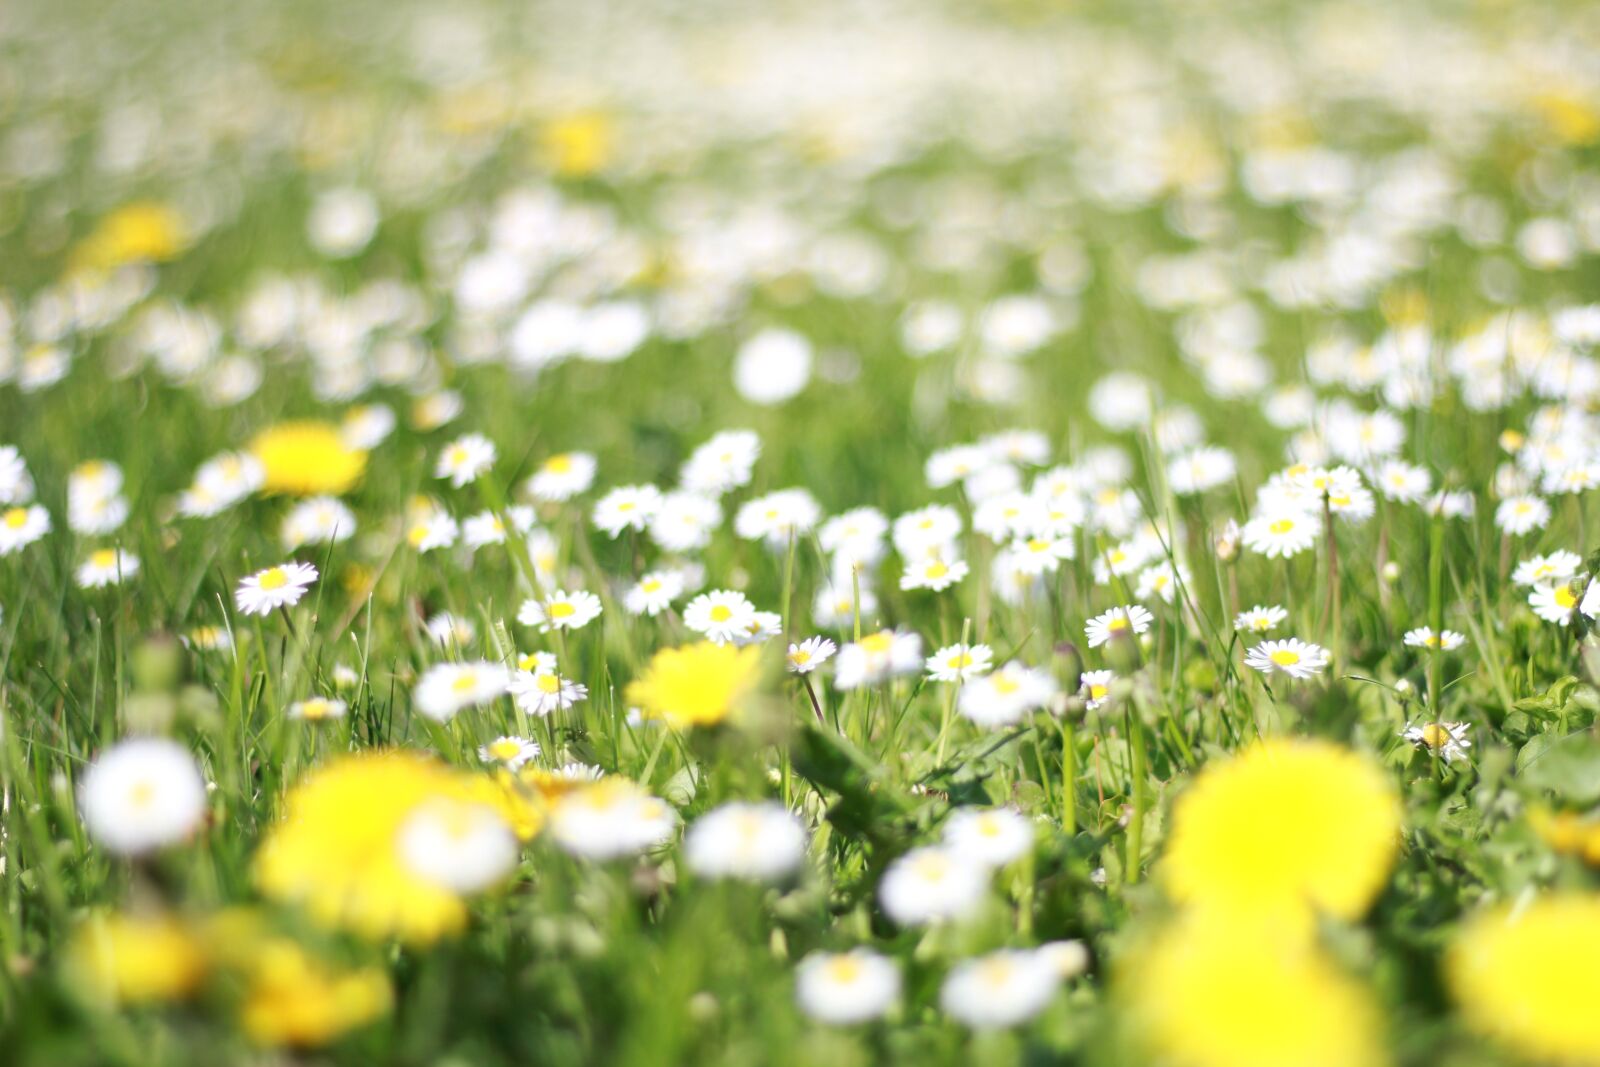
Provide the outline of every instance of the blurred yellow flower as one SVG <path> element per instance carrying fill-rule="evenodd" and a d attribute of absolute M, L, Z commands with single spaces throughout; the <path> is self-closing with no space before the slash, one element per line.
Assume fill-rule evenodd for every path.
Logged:
<path fill-rule="evenodd" d="M 1594 94 L 1581 89 L 1557 87 L 1535 92 L 1529 99 L 1531 110 L 1542 119 L 1559 142 L 1574 145 L 1588 145 L 1600 139 L 1600 102 L 1594 98 Z"/>
<path fill-rule="evenodd" d="M 1175 1067 L 1376 1067 L 1386 1063 L 1379 1015 L 1368 992 L 1329 963 L 1313 945 L 1298 940 L 1281 941 L 1252 928 L 1193 919 L 1179 922 L 1124 959 L 1117 988 L 1124 1000 L 1130 1032 L 1165 1064 Z"/>
<path fill-rule="evenodd" d="M 1577 856 L 1590 865 L 1600 866 L 1600 819 L 1567 811 L 1559 812 L 1539 808 L 1528 811 L 1529 823 L 1542 840 L 1553 850 L 1559 853 Z"/>
<path fill-rule="evenodd" d="M 715 724 L 726 718 L 755 684 L 760 666 L 759 649 L 753 646 L 741 648 L 704 642 L 661 650 L 656 653 L 642 675 L 627 687 L 627 699 L 641 708 L 645 715 L 663 719 L 674 727 Z"/>
<path fill-rule="evenodd" d="M 293 941 L 275 937 L 260 944 L 248 969 L 247 988 L 240 1015 L 243 1031 L 257 1044 L 311 1047 L 324 1045 L 346 1032 L 371 1021 L 388 1011 L 391 1001 L 391 988 L 386 974 L 378 968 L 338 969 L 315 959 Z"/>
<path fill-rule="evenodd" d="M 138 1004 L 180 999 L 194 991 L 206 971 L 207 961 L 200 942 L 183 922 L 165 913 L 146 916 L 119 914 L 92 916 L 76 930 L 67 955 L 67 970 L 73 981 L 98 998 L 126 1004 Z"/>
<path fill-rule="evenodd" d="M 1178 902 L 1242 916 L 1302 923 L 1316 912 L 1351 920 L 1364 913 L 1386 880 L 1400 841 L 1400 806 L 1393 784 L 1366 757 L 1325 741 L 1269 740 L 1203 770 L 1175 804 L 1171 835 L 1160 870 L 1170 893 Z"/>
<path fill-rule="evenodd" d="M 187 227 L 178 212 L 168 205 L 154 201 L 137 201 L 122 206 L 103 218 L 92 232 L 74 248 L 71 258 L 74 266 L 94 270 L 109 270 L 129 263 L 166 261 L 177 255 L 188 243 Z"/>
<path fill-rule="evenodd" d="M 1528 1059 L 1569 1064 L 1600 1064 L 1600 950 L 1600 895 L 1564 894 L 1544 897 L 1521 909 L 1501 905 L 1465 923 L 1445 958 L 1445 975 L 1467 1025 L 1497 1040 Z"/>
<path fill-rule="evenodd" d="M 265 896 L 305 906 L 318 921 L 376 939 L 391 936 L 414 943 L 427 943 L 462 929 L 467 911 L 459 895 L 413 871 L 403 859 L 398 839 L 405 821 L 427 802 L 443 799 L 475 801 L 495 808 L 524 837 L 538 829 L 538 818 L 513 805 L 506 792 L 489 778 L 464 774 L 424 755 L 401 751 L 352 754 L 315 769 L 284 798 L 284 818 L 269 834 L 256 856 L 256 878 Z"/>
<path fill-rule="evenodd" d="M 546 163 L 562 176 L 581 177 L 601 171 L 612 159 L 614 148 L 614 122 L 602 111 L 588 110 L 555 118 L 545 123 L 539 131 L 540 153 Z"/>
<path fill-rule="evenodd" d="M 336 426 L 318 421 L 295 421 L 281 423 L 262 431 L 252 441 L 248 449 L 262 464 L 265 470 L 264 491 L 302 495 L 341 494 L 352 488 L 363 474 L 367 457 L 365 452 L 349 448 L 344 442 Z"/>

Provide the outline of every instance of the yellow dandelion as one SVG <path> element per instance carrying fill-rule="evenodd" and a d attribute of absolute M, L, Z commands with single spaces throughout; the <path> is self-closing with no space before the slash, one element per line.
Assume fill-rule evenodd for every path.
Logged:
<path fill-rule="evenodd" d="M 614 149 L 614 125 L 607 113 L 591 110 L 558 117 L 546 123 L 539 132 L 540 153 L 546 163 L 562 176 L 580 177 L 596 173 L 610 162 Z"/>
<path fill-rule="evenodd" d="M 247 972 L 247 988 L 239 1019 L 246 1035 L 257 1044 L 306 1048 L 325 1045 L 349 1030 L 370 1022 L 389 1010 L 392 991 L 386 974 L 378 968 L 341 969 L 321 962 L 288 938 L 271 938 L 257 946 Z"/>
<path fill-rule="evenodd" d="M 1505 905 L 1479 915 L 1464 926 L 1446 955 L 1445 970 L 1448 983 L 1468 1025 L 1531 1060 L 1566 1064 L 1600 1065 L 1600 968 L 1600 895 L 1570 893 L 1542 897 L 1521 910 Z"/>
<path fill-rule="evenodd" d="M 297 421 L 277 424 L 259 433 L 248 447 L 265 469 L 263 491 L 300 495 L 341 494 L 346 492 L 358 482 L 364 471 L 367 457 L 365 452 L 348 448 L 335 425 L 317 421 Z"/>
<path fill-rule="evenodd" d="M 1292 939 L 1282 942 L 1248 928 L 1194 920 L 1180 922 L 1125 959 L 1117 984 L 1132 1034 L 1169 1067 L 1379 1067 L 1386 1062 L 1379 1015 L 1367 990 L 1334 967 L 1312 944 Z"/>
<path fill-rule="evenodd" d="M 118 914 L 93 916 L 77 929 L 67 954 L 67 972 L 75 983 L 99 999 L 126 1004 L 143 1004 L 181 999 L 196 990 L 208 966 L 201 944 L 185 924 L 173 916 L 162 914 L 146 916 Z"/>
<path fill-rule="evenodd" d="M 1400 840 L 1400 806 L 1393 784 L 1367 758 L 1331 743 L 1305 739 L 1267 741 L 1202 771 L 1175 805 L 1171 835 L 1160 870 L 1170 894 L 1181 903 L 1264 918 L 1302 922 L 1314 912 L 1352 920 L 1364 913 L 1387 879 Z"/>
<path fill-rule="evenodd" d="M 465 905 L 455 893 L 418 875 L 404 863 L 397 840 L 403 823 L 422 805 L 442 798 L 481 802 L 503 813 L 518 831 L 530 836 L 538 827 L 538 819 L 512 807 L 507 793 L 489 778 L 464 774 L 428 757 L 400 750 L 349 755 L 315 770 L 291 790 L 284 801 L 284 817 L 268 836 L 256 856 L 256 878 L 265 896 L 304 906 L 316 920 L 376 939 L 388 936 L 423 944 L 460 930 L 467 919 Z"/>
<path fill-rule="evenodd" d="M 1537 807 L 1528 813 L 1529 823 L 1546 845 L 1556 852 L 1580 857 L 1588 864 L 1600 866 L 1600 819 L 1570 811 L 1557 812 Z"/>
<path fill-rule="evenodd" d="M 674 727 L 716 724 L 732 713 L 756 682 L 760 664 L 759 650 L 754 646 L 742 648 L 700 641 L 696 644 L 657 651 L 642 675 L 627 687 L 627 699 L 640 707 L 647 716 L 661 718 Z"/>
<path fill-rule="evenodd" d="M 94 270 L 110 270 L 130 263 L 166 261 L 175 257 L 188 243 L 187 227 L 178 212 L 169 205 L 154 201 L 137 201 L 121 206 L 101 220 L 94 230 L 73 249 L 72 258 L 74 266 Z"/>

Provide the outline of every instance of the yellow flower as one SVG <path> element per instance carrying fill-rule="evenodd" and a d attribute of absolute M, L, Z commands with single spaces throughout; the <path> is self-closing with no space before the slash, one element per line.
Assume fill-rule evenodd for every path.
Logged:
<path fill-rule="evenodd" d="M 759 650 L 753 646 L 744 648 L 702 642 L 691 645 L 657 651 L 642 675 L 627 687 L 627 699 L 640 707 L 647 716 L 661 718 L 674 727 L 715 724 L 728 716 L 753 686 L 759 670 Z"/>
<path fill-rule="evenodd" d="M 1175 804 L 1171 835 L 1161 870 L 1168 890 L 1178 902 L 1245 916 L 1304 924 L 1314 911 L 1350 920 L 1364 913 L 1385 882 L 1400 840 L 1400 806 L 1392 783 L 1363 756 L 1330 743 L 1313 740 L 1271 740 L 1205 769 Z"/>
<path fill-rule="evenodd" d="M 288 792 L 283 820 L 269 835 L 256 856 L 256 878 L 265 896 L 305 906 L 318 921 L 376 939 L 392 935 L 408 942 L 426 943 L 461 929 L 467 919 L 465 906 L 456 894 L 413 873 L 402 859 L 397 839 L 402 825 L 422 804 L 442 798 L 483 802 L 502 812 L 518 832 L 531 836 L 539 821 L 512 807 L 508 794 L 489 778 L 468 775 L 415 752 L 389 751 L 346 756 L 315 770 Z"/>
<path fill-rule="evenodd" d="M 1445 956 L 1446 978 L 1467 1024 L 1532 1060 L 1570 1064 L 1600 1064 L 1600 971 L 1600 896 L 1573 893 L 1546 896 L 1519 910 L 1505 905 L 1468 921 Z"/>
<path fill-rule="evenodd" d="M 265 468 L 264 491 L 302 495 L 341 494 L 353 487 L 363 474 L 366 462 L 366 453 L 346 447 L 336 426 L 318 421 L 283 422 L 259 433 L 248 447 Z"/>
<path fill-rule="evenodd" d="M 391 989 L 386 973 L 376 968 L 335 969 L 311 957 L 294 941 L 276 937 L 260 944 L 248 969 L 247 989 L 241 1011 L 242 1030 L 257 1044 L 311 1047 L 324 1045 L 351 1029 L 372 1021 L 390 1009 Z"/>
<path fill-rule="evenodd" d="M 73 978 L 96 997 L 125 1004 L 148 1003 L 181 999 L 195 990 L 206 970 L 207 962 L 200 942 L 182 922 L 167 914 L 140 916 L 121 914 L 92 916 L 77 930 L 68 952 L 67 967 Z"/>
<path fill-rule="evenodd" d="M 94 231 L 82 240 L 72 252 L 74 266 L 97 270 L 110 270 L 129 263 L 165 261 L 176 256 L 187 243 L 188 237 L 182 217 L 168 205 L 152 201 L 138 201 L 124 205 L 102 219 Z"/>
<path fill-rule="evenodd" d="M 592 174 L 604 168 L 612 158 L 614 142 L 613 124 L 609 116 L 600 111 L 584 111 L 556 118 L 546 123 L 539 132 L 540 152 L 546 163 L 558 173 L 567 176 L 580 177 Z"/>
<path fill-rule="evenodd" d="M 1297 940 L 1279 941 L 1254 929 L 1191 919 L 1180 922 L 1125 959 L 1118 982 L 1132 1033 L 1166 1065 L 1184 1067 L 1378 1067 L 1385 1062 L 1379 1015 L 1367 991 L 1331 965 L 1313 945 Z"/>

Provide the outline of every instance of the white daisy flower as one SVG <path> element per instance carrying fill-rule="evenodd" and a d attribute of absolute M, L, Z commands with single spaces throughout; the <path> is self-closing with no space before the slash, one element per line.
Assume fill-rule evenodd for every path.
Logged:
<path fill-rule="evenodd" d="M 1032 849 L 1035 835 L 1032 821 L 1013 809 L 1001 808 L 982 810 L 963 808 L 953 812 L 945 824 L 943 838 L 945 846 L 959 856 L 992 867 L 1004 866 L 1020 858 Z"/>
<path fill-rule="evenodd" d="M 287 715 L 292 719 L 314 722 L 344 718 L 347 713 L 348 707 L 345 701 L 337 699 L 321 697 L 313 697 L 290 704 Z"/>
<path fill-rule="evenodd" d="M 284 519 L 281 535 L 286 550 L 292 551 L 307 544 L 339 543 L 350 539 L 356 531 L 357 525 L 354 512 L 341 501 L 333 497 L 323 496 L 307 499 L 297 504 Z"/>
<path fill-rule="evenodd" d="M 968 565 L 959 558 L 945 559 L 938 555 L 932 555 L 908 561 L 900 581 L 900 587 L 904 590 L 926 589 L 937 592 L 942 591 L 964 579 L 968 572 Z"/>
<path fill-rule="evenodd" d="M 513 736 L 501 736 L 492 741 L 480 746 L 477 751 L 480 760 L 485 763 L 494 763 L 514 771 L 538 756 L 542 751 L 538 742 L 529 739 Z"/>
<path fill-rule="evenodd" d="M 1577 594 L 1573 592 L 1570 583 L 1563 582 L 1558 584 L 1542 583 L 1536 586 L 1528 597 L 1528 604 L 1537 616 L 1544 621 L 1564 626 L 1568 625 L 1580 602 Z"/>
<path fill-rule="evenodd" d="M 1459 761 L 1464 762 L 1469 758 L 1466 750 L 1472 746 L 1467 737 L 1469 724 L 1462 722 L 1433 722 L 1417 725 L 1408 722 L 1400 733 L 1401 737 L 1420 748 L 1431 750 L 1449 762 Z"/>
<path fill-rule="evenodd" d="M 848 579 L 842 582 L 828 582 L 819 587 L 813 600 L 812 613 L 815 623 L 822 627 L 853 627 L 857 608 L 863 621 L 872 620 L 878 611 L 878 601 L 875 591 L 863 580 L 858 579 L 854 586 Z"/>
<path fill-rule="evenodd" d="M 393 430 L 397 421 L 394 411 L 385 404 L 369 404 L 348 409 L 341 422 L 340 435 L 343 442 L 349 448 L 360 451 L 370 451 L 378 446 Z"/>
<path fill-rule="evenodd" d="M 837 646 L 832 640 L 821 636 L 815 636 L 789 646 L 786 656 L 786 671 L 797 674 L 808 674 L 816 670 L 835 654 Z"/>
<path fill-rule="evenodd" d="M 734 645 L 745 646 L 763 643 L 771 638 L 782 634 L 783 625 L 781 616 L 776 612 L 755 611 L 741 631 L 734 637 Z"/>
<path fill-rule="evenodd" d="M 414 688 L 413 701 L 420 714 L 439 722 L 447 722 L 465 708 L 486 704 L 505 692 L 509 682 L 509 673 L 503 665 L 487 661 L 435 664 L 425 671 Z"/>
<path fill-rule="evenodd" d="M 653 484 L 618 487 L 609 492 L 596 503 L 593 512 L 593 524 L 612 538 L 616 538 L 625 530 L 644 531 L 661 506 L 663 495 Z"/>
<path fill-rule="evenodd" d="M 688 603 L 683 613 L 684 625 L 719 645 L 735 641 L 754 620 L 756 608 L 744 595 L 735 591 L 717 590 L 696 597 Z"/>
<path fill-rule="evenodd" d="M 424 802 L 402 823 L 396 841 L 402 864 L 418 877 L 459 894 L 471 894 L 488 888 L 504 880 L 518 863 L 518 842 L 510 826 L 494 807 L 481 803 L 441 797 Z"/>
<path fill-rule="evenodd" d="M 1248 651 L 1245 660 L 1246 665 L 1264 674 L 1283 673 L 1295 679 L 1304 680 L 1322 672 L 1329 660 L 1327 650 L 1318 645 L 1309 643 L 1295 638 L 1262 642 Z"/>
<path fill-rule="evenodd" d="M 895 676 L 917 673 L 922 667 L 921 640 L 919 636 L 886 629 L 863 637 L 859 642 L 846 644 L 840 651 L 835 668 L 834 685 L 842 691 L 885 681 Z"/>
<path fill-rule="evenodd" d="M 592 454 L 581 452 L 569 452 L 550 457 L 528 481 L 527 486 L 529 494 L 538 500 L 548 502 L 564 501 L 586 491 L 593 483 L 597 467 L 595 458 Z"/>
<path fill-rule="evenodd" d="M 663 495 L 659 508 L 650 521 L 649 532 L 651 538 L 662 550 L 678 553 L 696 551 L 708 545 L 713 532 L 722 520 L 722 508 L 715 499 L 692 492 L 674 492 Z"/>
<path fill-rule="evenodd" d="M 764 540 L 772 547 L 780 550 L 786 548 L 792 539 L 796 539 L 813 528 L 820 518 L 820 508 L 813 496 L 804 489 L 795 488 L 777 491 L 749 501 L 741 506 L 735 517 L 735 533 L 745 540 Z"/>
<path fill-rule="evenodd" d="M 956 708 L 960 714 L 979 725 L 991 729 L 1015 724 L 1032 712 L 1044 706 L 1056 692 L 1055 682 L 1047 672 L 1013 661 L 993 673 L 969 680 L 960 691 Z"/>
<path fill-rule="evenodd" d="M 1311 512 L 1292 506 L 1281 506 L 1263 514 L 1258 515 L 1247 522 L 1241 530 L 1241 539 L 1247 548 L 1270 559 L 1290 558 L 1311 547 L 1319 536 L 1320 520 Z"/>
<path fill-rule="evenodd" d="M 601 614 L 602 603 L 599 597 L 586 591 L 571 591 L 557 590 L 542 600 L 530 599 L 524 602 L 519 611 L 518 620 L 523 625 L 538 626 L 542 633 L 552 629 L 575 630 L 582 628 Z"/>
<path fill-rule="evenodd" d="M 1567 550 L 1558 550 L 1547 555 L 1537 555 L 1519 563 L 1512 573 L 1512 581 L 1518 584 L 1532 587 L 1541 584 L 1548 584 L 1568 580 L 1575 575 L 1582 564 L 1582 556 Z"/>
<path fill-rule="evenodd" d="M 1110 696 L 1110 688 L 1115 679 L 1115 673 L 1110 670 L 1084 671 L 1080 676 L 1079 694 L 1084 700 L 1086 709 L 1093 710 L 1104 705 Z"/>
<path fill-rule="evenodd" d="M 505 521 L 499 516 L 489 511 L 484 511 L 467 518 L 461 525 L 461 538 L 466 547 L 473 550 L 490 545 L 504 544 L 508 538 Z M 506 509 L 505 516 L 510 519 L 512 528 L 525 538 L 531 538 L 535 530 L 536 515 L 532 507 L 524 505 L 512 505 Z"/>
<path fill-rule="evenodd" d="M 497 447 L 482 434 L 469 433 L 446 445 L 439 455 L 434 470 L 434 476 L 439 479 L 448 479 L 454 488 L 460 488 L 472 483 L 493 467 L 497 457 Z"/>
<path fill-rule="evenodd" d="M 974 1029 L 998 1029 L 1022 1024 L 1041 1012 L 1055 996 L 1060 984 L 1060 972 L 1053 960 L 1036 951 L 1020 950 L 1002 950 L 957 964 L 946 977 L 940 991 L 940 1006 L 947 1015 Z"/>
<path fill-rule="evenodd" d="M 528 714 L 544 717 L 557 710 L 564 710 L 587 698 L 587 687 L 559 676 L 552 665 L 531 671 L 520 669 L 512 674 L 509 686 L 510 693 L 520 708 Z"/>
<path fill-rule="evenodd" d="M 1460 648 L 1467 642 L 1463 634 L 1446 629 L 1436 635 L 1429 626 L 1409 630 L 1404 636 L 1404 643 L 1408 646 L 1450 651 Z"/>
<path fill-rule="evenodd" d="M 548 833 L 557 846 L 570 854 L 589 859 L 604 860 L 633 855 L 662 844 L 676 829 L 678 817 L 671 807 L 624 777 L 606 777 L 584 787 L 565 793 L 555 803 L 550 814 Z"/>
<path fill-rule="evenodd" d="M 965 681 L 989 672 L 992 664 L 993 650 L 986 644 L 967 645 L 958 643 L 940 649 L 925 661 L 926 670 L 933 680 L 941 682 Z"/>
<path fill-rule="evenodd" d="M 425 510 L 413 518 L 407 532 L 407 540 L 411 547 L 421 553 L 452 547 L 460 537 L 460 525 L 454 517 L 442 509 L 431 508 Z"/>
<path fill-rule="evenodd" d="M 1257 605 L 1235 616 L 1234 627 L 1236 632 L 1265 633 L 1274 629 L 1288 618 L 1288 611 L 1281 606 L 1275 605 L 1269 606 Z"/>
<path fill-rule="evenodd" d="M 692 453 L 681 473 L 682 487 L 689 493 L 715 497 L 748 484 L 761 449 L 760 440 L 755 432 L 746 429 L 719 432 Z"/>
<path fill-rule="evenodd" d="M 1141 635 L 1149 629 L 1154 616 L 1141 605 L 1124 605 L 1112 608 L 1089 620 L 1084 627 L 1089 648 L 1096 648 L 1105 644 L 1117 635 L 1130 632 L 1134 635 Z"/>
<path fill-rule="evenodd" d="M 265 615 L 278 608 L 292 606 L 299 602 L 307 590 L 319 577 L 316 567 L 308 563 L 288 562 L 261 571 L 242 580 L 235 592 L 236 606 L 241 613 L 248 615 Z"/>
<path fill-rule="evenodd" d="M 119 742 L 104 751 L 88 768 L 81 780 L 79 791 L 80 812 L 90 837 L 107 850 L 122 855 L 138 855 L 188 838 L 200 825 L 206 813 L 206 785 L 191 751 L 167 739 L 139 738 Z"/>
<path fill-rule="evenodd" d="M 901 981 L 899 968 L 893 960 L 867 948 L 859 948 L 843 953 L 813 952 L 802 960 L 796 970 L 796 1001 L 802 1012 L 818 1022 L 836 1025 L 851 1025 L 880 1017 L 890 1010 L 900 998 Z"/>
<path fill-rule="evenodd" d="M 77 584 L 82 588 L 88 589 L 101 588 L 122 582 L 138 573 L 140 565 L 138 557 L 120 549 L 101 549 L 92 553 L 79 567 L 76 573 Z"/>
<path fill-rule="evenodd" d="M 712 809 L 695 821 L 684 835 L 684 859 L 689 869 L 703 878 L 736 878 L 755 881 L 776 881 L 791 875 L 803 862 L 809 837 L 800 819 L 777 802 L 735 802 Z"/>
<path fill-rule="evenodd" d="M 1551 513 L 1548 503 L 1538 497 L 1526 495 L 1516 495 L 1503 500 L 1497 508 L 1494 517 L 1495 526 L 1508 536 L 1522 536 L 1542 528 L 1548 523 Z"/>
<path fill-rule="evenodd" d="M 886 914 L 901 926 L 919 926 L 967 917 L 977 909 L 988 889 L 989 869 L 986 865 L 970 862 L 948 847 L 926 846 L 911 850 L 891 863 L 879 885 L 879 896 Z"/>
<path fill-rule="evenodd" d="M 425 630 L 434 643 L 441 646 L 462 648 L 472 643 L 476 636 L 476 628 L 470 620 L 447 612 L 437 612 L 425 622 Z"/>
<path fill-rule="evenodd" d="M 624 595 L 624 608 L 634 616 L 644 615 L 653 617 L 670 607 L 672 601 L 684 592 L 684 581 L 680 572 L 672 570 L 659 570 L 645 573 Z"/>
<path fill-rule="evenodd" d="M 15 446 L 5 445 L 0 447 L 0 505 L 15 505 L 25 503 L 32 499 L 35 491 L 34 483 L 19 451 Z"/>

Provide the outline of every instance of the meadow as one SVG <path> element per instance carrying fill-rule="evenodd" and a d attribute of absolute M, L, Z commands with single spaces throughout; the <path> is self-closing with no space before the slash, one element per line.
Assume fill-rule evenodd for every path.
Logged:
<path fill-rule="evenodd" d="M 315 4 L 64 3 L 0 11 L 0 1063 L 10 1067 L 1037 1064 L 1263 1067 L 1600 1066 L 1600 514 L 1600 9 L 1577 3 L 980 2 Z"/>

